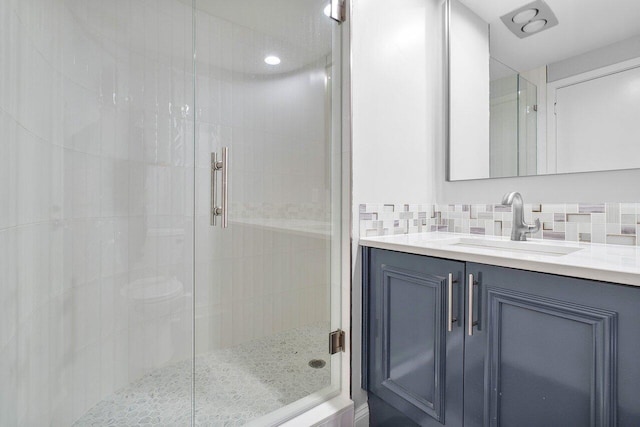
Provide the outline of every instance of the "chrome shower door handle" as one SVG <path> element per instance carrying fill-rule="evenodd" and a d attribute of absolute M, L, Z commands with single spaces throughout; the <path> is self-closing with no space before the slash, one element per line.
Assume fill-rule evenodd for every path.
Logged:
<path fill-rule="evenodd" d="M 218 216 L 217 207 L 216 195 L 217 189 L 217 181 L 216 177 L 217 173 L 217 167 L 218 163 L 217 158 L 217 153 L 213 152 L 211 154 L 210 177 L 211 175 L 210 186 L 211 184 L 210 195 L 210 225 L 215 227 L 216 223 L 216 217 Z"/>
<path fill-rule="evenodd" d="M 228 183 L 229 161 L 229 147 L 223 147 L 222 150 L 222 215 L 222 228 L 228 228 Z"/>
<path fill-rule="evenodd" d="M 222 147 L 222 159 L 218 160 L 217 153 L 211 153 L 211 189 L 210 226 L 216 226 L 216 219 L 220 215 L 222 218 L 221 228 L 228 228 L 228 181 L 229 151 L 228 147 Z M 222 202 L 221 206 L 217 206 L 217 172 L 222 171 Z"/>

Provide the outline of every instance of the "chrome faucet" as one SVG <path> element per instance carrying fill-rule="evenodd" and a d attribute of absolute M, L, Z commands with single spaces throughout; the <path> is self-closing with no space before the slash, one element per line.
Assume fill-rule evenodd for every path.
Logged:
<path fill-rule="evenodd" d="M 511 238 L 512 241 L 526 241 L 526 233 L 535 233 L 540 230 L 540 220 L 536 218 L 534 226 L 529 225 L 524 222 L 523 201 L 522 196 L 517 192 L 511 192 L 504 195 L 502 201 L 502 205 L 508 205 L 512 206 L 513 216 L 513 220 Z"/>

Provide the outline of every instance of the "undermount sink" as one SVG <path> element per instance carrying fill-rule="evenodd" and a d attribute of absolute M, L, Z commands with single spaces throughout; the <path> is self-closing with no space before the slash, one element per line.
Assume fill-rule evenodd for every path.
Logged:
<path fill-rule="evenodd" d="M 479 238 L 459 238 L 444 243 L 448 245 L 460 247 L 475 248 L 480 249 L 480 248 L 505 251 L 547 255 L 552 256 L 563 256 L 580 250 L 583 248 L 568 246 L 546 244 L 530 241 L 521 242 L 517 241 L 494 240 Z"/>

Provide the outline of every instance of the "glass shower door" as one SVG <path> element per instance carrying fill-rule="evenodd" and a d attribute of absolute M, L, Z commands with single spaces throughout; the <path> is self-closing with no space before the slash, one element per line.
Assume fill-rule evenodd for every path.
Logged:
<path fill-rule="evenodd" d="M 259 425 L 273 424 L 327 398 L 339 388 L 339 355 L 330 356 L 328 345 L 329 332 L 339 327 L 341 157 L 340 134 L 340 103 L 339 24 L 325 15 L 326 0 L 239 1 L 197 0 L 195 21 L 196 117 L 196 167 L 195 286 L 194 302 L 195 322 L 195 423 L 202 425 L 242 425 L 260 418 Z"/>
<path fill-rule="evenodd" d="M 518 74 L 518 175 L 522 176 L 527 175 L 535 175 L 537 171 L 537 102 L 537 88 L 538 87 Z"/>

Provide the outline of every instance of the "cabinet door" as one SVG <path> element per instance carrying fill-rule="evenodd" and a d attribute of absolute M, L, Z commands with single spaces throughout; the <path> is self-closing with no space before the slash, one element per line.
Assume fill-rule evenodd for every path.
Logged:
<path fill-rule="evenodd" d="M 537 427 L 632 426 L 640 426 L 640 308 L 640 288 L 598 282 L 490 266 L 467 263 L 467 288 L 465 292 L 465 313 L 471 313 L 470 321 L 477 322 L 469 336 L 469 324 L 465 318 L 464 401 L 464 427 L 497 426 Z M 472 294 L 469 275 L 473 276 Z M 471 302 L 474 310 L 468 310 Z"/>
<path fill-rule="evenodd" d="M 366 388 L 379 399 L 372 399 L 372 425 L 412 425 L 401 418 L 406 417 L 423 426 L 462 426 L 462 403 L 463 329 L 460 321 L 453 322 L 449 332 L 449 301 L 451 301 L 451 317 L 458 317 L 461 312 L 464 263 L 376 249 L 365 250 L 365 304 L 367 308 L 368 327 L 365 331 L 364 345 Z M 394 421 L 381 422 L 385 411 L 373 403 L 378 401 L 395 409 Z M 449 287 L 449 273 L 452 283 Z"/>

